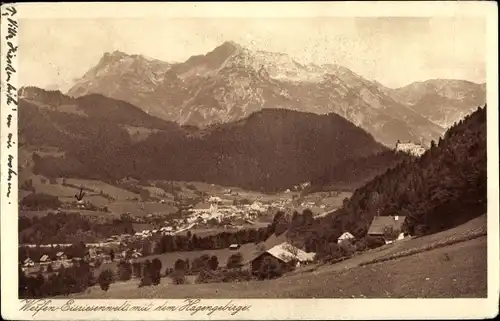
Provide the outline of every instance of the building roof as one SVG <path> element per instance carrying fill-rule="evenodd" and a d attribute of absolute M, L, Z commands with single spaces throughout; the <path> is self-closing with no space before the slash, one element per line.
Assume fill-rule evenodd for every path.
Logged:
<path fill-rule="evenodd" d="M 47 261 L 49 258 L 49 256 L 45 254 L 40 257 L 40 261 Z"/>
<path fill-rule="evenodd" d="M 312 261 L 314 258 L 315 253 L 308 253 L 286 242 L 282 242 L 284 243 L 279 244 L 268 250 L 266 252 L 283 261 L 287 263 L 291 261 L 292 259 L 296 259 L 301 262 Z M 297 253 L 292 253 L 289 248 L 294 248 L 293 252 Z"/>
<path fill-rule="evenodd" d="M 341 240 L 346 239 L 350 239 L 355 237 L 349 232 L 345 232 L 337 239 Z"/>
<path fill-rule="evenodd" d="M 384 233 L 384 228 L 387 226 L 392 226 L 394 229 L 401 230 L 403 224 L 406 218 L 405 216 L 376 216 L 373 220 L 367 234 L 370 235 L 383 235 Z"/>
<path fill-rule="evenodd" d="M 58 257 L 65 255 L 64 254 L 64 252 L 59 252 L 55 255 Z"/>

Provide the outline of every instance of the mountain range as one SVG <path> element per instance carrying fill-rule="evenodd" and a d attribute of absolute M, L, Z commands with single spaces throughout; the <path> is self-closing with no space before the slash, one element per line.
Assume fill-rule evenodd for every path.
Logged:
<path fill-rule="evenodd" d="M 77 177 L 114 182 L 125 177 L 187 181 L 202 181 L 229 186 L 239 186 L 255 190 L 272 191 L 281 190 L 316 177 L 324 176 L 325 169 L 357 159 L 390 152 L 388 148 L 379 143 L 368 133 L 335 113 L 321 115 L 284 109 L 263 109 L 237 121 L 212 125 L 201 129 L 191 126 L 184 126 L 152 116 L 132 104 L 95 94 L 72 98 L 57 91 L 47 91 L 33 86 L 20 89 L 19 122 L 19 134 L 20 148 L 31 147 L 34 166 L 33 172 L 48 177 Z M 388 160 L 381 168 L 370 169 L 370 175 L 375 175 L 400 158 L 388 155 Z M 343 173 L 342 184 L 349 184 L 351 179 L 361 180 L 354 167 L 353 174 Z M 36 152 L 56 148 L 57 153 Z M 335 183 L 335 178 L 328 177 L 327 183 Z M 19 164 L 25 164 L 27 160 L 22 159 Z"/>
<path fill-rule="evenodd" d="M 485 102 L 485 86 L 465 81 L 451 80 L 432 80 L 395 89 L 388 88 L 375 81 L 368 80 L 346 68 L 335 64 L 300 64 L 286 54 L 250 50 L 232 42 L 226 42 L 204 55 L 193 56 L 184 62 L 174 63 L 151 59 L 138 55 L 129 55 L 118 51 L 104 54 L 98 64 L 89 70 L 68 92 L 68 96 L 77 97 L 95 93 L 131 103 L 151 115 L 181 124 L 202 127 L 240 120 L 257 111 L 268 108 L 280 108 L 319 114 L 335 113 L 367 131 L 379 142 L 391 146 L 398 140 L 420 142 L 426 145 L 440 137 L 449 126 Z"/>

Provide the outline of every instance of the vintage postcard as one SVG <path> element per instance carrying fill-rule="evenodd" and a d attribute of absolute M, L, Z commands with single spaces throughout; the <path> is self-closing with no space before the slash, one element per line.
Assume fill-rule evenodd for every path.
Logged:
<path fill-rule="evenodd" d="M 2 318 L 12 320 L 226 320 L 449 319 L 492 318 L 498 314 L 499 291 L 498 96 L 498 21 L 495 1 L 374 2 L 111 3 L 17 3 L 1 5 L 1 273 Z"/>

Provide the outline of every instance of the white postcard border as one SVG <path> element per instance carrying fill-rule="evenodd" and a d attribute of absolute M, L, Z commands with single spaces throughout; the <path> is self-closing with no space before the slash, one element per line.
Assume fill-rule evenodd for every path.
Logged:
<path fill-rule="evenodd" d="M 175 319 L 223 319 L 227 320 L 274 319 L 435 319 L 443 318 L 458 319 L 493 317 L 498 313 L 499 285 L 498 264 L 499 260 L 498 183 L 498 53 L 497 45 L 498 33 L 498 20 L 495 2 L 462 1 L 458 2 L 377 2 L 297 3 L 171 3 L 167 4 L 153 3 L 59 3 L 2 5 L 2 15 L 9 6 L 17 8 L 17 18 L 37 18 L 62 17 L 66 18 L 131 17 L 273 17 L 382 16 L 487 16 L 488 31 L 487 98 L 489 106 L 487 110 L 488 132 L 488 299 L 256 299 L 233 299 L 231 304 L 242 306 L 250 305 L 249 309 L 233 315 L 229 312 L 214 312 L 211 316 L 204 312 L 177 311 L 135 312 L 90 312 L 40 311 L 33 315 L 33 311 L 19 311 L 25 303 L 17 299 L 17 240 L 17 192 L 7 198 L 6 194 L 9 171 L 9 154 L 13 157 L 13 168 L 17 169 L 17 148 L 7 148 L 8 133 L 13 134 L 10 141 L 17 144 L 17 112 L 12 111 L 12 104 L 7 104 L 6 63 L 8 27 L 2 16 L 1 50 L 2 80 L 1 105 L 1 236 L 1 277 L 2 315 L 4 319 L 99 320 L 126 320 L 145 319 L 152 320 Z M 122 305 L 127 301 L 137 305 L 153 303 L 155 308 L 167 302 L 179 307 L 187 304 L 182 300 L 110 300 L 76 300 L 75 304 L 88 306 L 97 304 Z M 222 300 L 201 300 L 200 305 L 226 305 L 232 299 Z M 68 300 L 48 300 L 50 306 L 67 306 Z M 6 127 L 7 114 L 12 114 L 13 128 Z M 10 83 L 17 87 L 17 73 L 12 73 Z M 17 179 L 11 179 L 13 192 L 18 190 Z M 17 70 L 17 58 L 11 58 L 11 66 Z M 12 38 L 11 43 L 16 46 L 16 39 Z"/>

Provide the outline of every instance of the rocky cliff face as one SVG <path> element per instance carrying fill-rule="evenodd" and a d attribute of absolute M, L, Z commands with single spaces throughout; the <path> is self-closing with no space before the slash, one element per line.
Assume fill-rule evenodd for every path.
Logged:
<path fill-rule="evenodd" d="M 102 94 L 111 98 L 123 100 L 133 104 L 141 103 L 164 79 L 165 72 L 171 67 L 171 64 L 160 60 L 150 59 L 140 55 L 129 55 L 122 52 L 116 51 L 111 53 L 105 53 L 97 65 L 90 69 L 81 79 L 77 80 L 73 87 L 68 91 L 68 95 L 76 97 L 94 93 Z M 147 108 L 143 109 L 148 112 Z"/>
<path fill-rule="evenodd" d="M 463 80 L 435 79 L 422 82 L 417 82 L 393 91 L 396 100 L 408 105 L 414 110 L 435 123 L 445 128 L 448 128 L 466 116 L 476 110 L 478 106 L 483 106 L 486 102 L 486 89 L 485 84 L 478 84 Z"/>
<path fill-rule="evenodd" d="M 152 115 L 186 125 L 205 126 L 241 119 L 259 110 L 267 108 L 281 108 L 323 114 L 333 112 L 338 114 L 372 134 L 378 141 L 391 146 L 398 140 L 421 141 L 426 144 L 440 136 L 451 119 L 455 119 L 461 112 L 443 112 L 449 116 L 434 115 L 431 111 L 435 103 L 444 104 L 447 110 L 461 97 L 468 96 L 468 92 L 452 95 L 456 87 L 436 87 L 435 93 L 445 91 L 445 103 L 414 92 L 421 90 L 413 87 L 394 90 L 368 80 L 341 66 L 332 64 L 322 65 L 302 65 L 285 54 L 249 50 L 233 42 L 226 42 L 207 54 L 194 56 L 181 63 L 171 64 L 117 52 L 105 55 L 69 92 L 73 97 L 94 92 L 130 102 Z M 469 101 L 465 98 L 459 101 L 472 110 L 477 106 L 475 98 Z M 479 90 L 475 95 L 482 97 Z"/>

